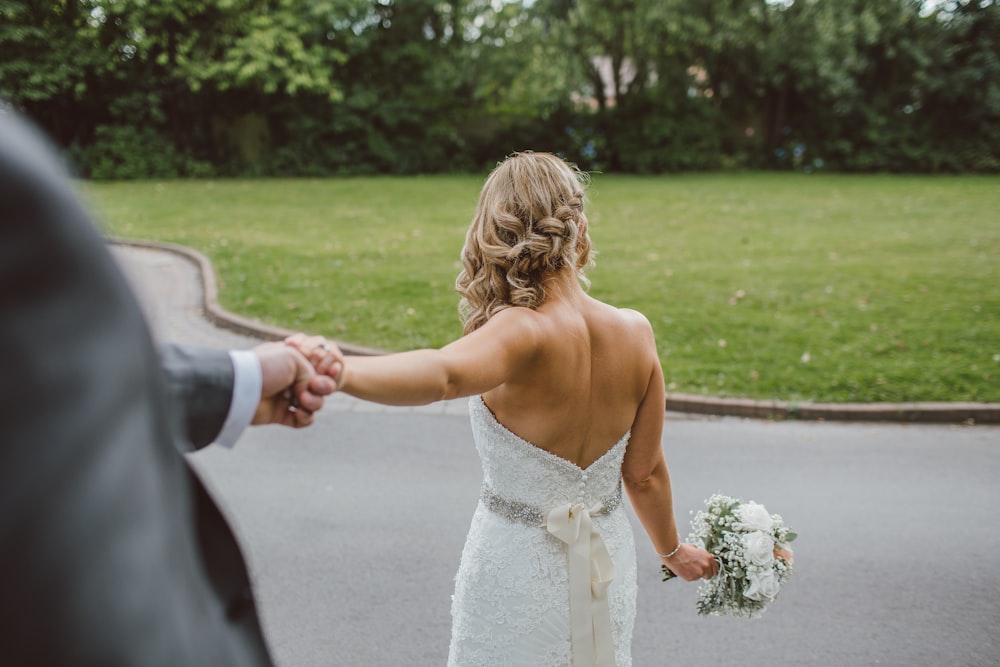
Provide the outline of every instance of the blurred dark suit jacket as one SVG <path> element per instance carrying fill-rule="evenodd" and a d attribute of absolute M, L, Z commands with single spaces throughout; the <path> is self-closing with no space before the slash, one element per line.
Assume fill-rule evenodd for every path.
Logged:
<path fill-rule="evenodd" d="M 180 452 L 208 445 L 222 427 L 233 391 L 233 368 L 227 352 L 178 347 L 155 347 L 139 307 L 51 150 L 33 129 L 12 114 L 0 112 L 0 665 L 188 666 L 270 665 L 242 556 L 227 523 Z"/>

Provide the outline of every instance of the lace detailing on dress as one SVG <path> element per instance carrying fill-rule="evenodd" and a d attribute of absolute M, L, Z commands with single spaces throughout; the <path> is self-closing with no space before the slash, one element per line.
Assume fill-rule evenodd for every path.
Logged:
<path fill-rule="evenodd" d="M 635 550 L 631 526 L 621 506 L 621 465 L 630 434 L 626 435 L 586 470 L 524 440 L 498 422 L 479 396 L 470 399 L 470 413 L 477 449 L 483 462 L 484 494 L 474 514 L 456 580 L 452 611 L 453 623 L 449 665 L 456 667 L 501 666 L 568 667 L 572 665 L 567 545 L 542 527 L 546 511 L 564 505 L 602 506 L 590 516 L 614 564 L 615 576 L 607 591 L 616 665 L 631 666 L 630 645 L 634 622 L 636 589 Z"/>
<path fill-rule="evenodd" d="M 589 505 L 612 493 L 621 480 L 621 466 L 630 433 L 626 433 L 617 443 L 585 469 L 531 443 L 512 432 L 500 423 L 478 395 L 470 399 L 470 414 L 476 446 L 483 463 L 484 482 L 496 491 L 511 499 L 547 509 L 573 500 Z"/>

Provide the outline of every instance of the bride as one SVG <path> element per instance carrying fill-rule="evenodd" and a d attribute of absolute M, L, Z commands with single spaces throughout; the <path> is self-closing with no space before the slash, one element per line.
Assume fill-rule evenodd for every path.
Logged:
<path fill-rule="evenodd" d="M 344 357 L 321 337 L 296 336 L 287 341 L 306 353 L 319 369 L 337 378 L 339 390 L 363 399 L 394 405 L 416 405 L 469 395 L 474 440 L 482 461 L 485 479 L 456 577 L 449 665 L 536 665 L 540 666 L 629 665 L 636 601 L 636 555 L 631 527 L 621 503 L 623 486 L 657 553 L 670 570 L 687 581 L 714 576 L 716 564 L 707 552 L 680 542 L 672 506 L 670 480 L 661 445 L 665 403 L 663 379 L 652 328 L 642 314 L 601 303 L 583 291 L 591 250 L 584 208 L 583 174 L 552 154 L 526 152 L 513 155 L 500 164 L 486 180 L 462 253 L 463 268 L 456 282 L 464 324 L 464 336 L 439 350 L 420 350 L 377 357 Z"/>

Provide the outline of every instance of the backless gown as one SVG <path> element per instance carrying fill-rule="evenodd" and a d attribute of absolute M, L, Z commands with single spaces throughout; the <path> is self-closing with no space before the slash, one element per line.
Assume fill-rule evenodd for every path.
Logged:
<path fill-rule="evenodd" d="M 453 621 L 448 663 L 450 667 L 502 666 L 519 667 L 625 667 L 631 665 L 630 651 L 636 608 L 636 555 L 631 524 L 622 506 L 621 468 L 630 433 L 626 434 L 603 455 L 585 469 L 524 440 L 499 423 L 480 396 L 470 398 L 470 416 L 475 443 L 482 462 L 484 476 L 482 492 L 474 514 L 456 577 L 452 608 Z"/>

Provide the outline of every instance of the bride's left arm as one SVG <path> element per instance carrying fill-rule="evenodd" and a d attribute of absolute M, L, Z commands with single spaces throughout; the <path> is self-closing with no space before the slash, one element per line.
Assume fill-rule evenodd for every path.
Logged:
<path fill-rule="evenodd" d="M 540 335 L 535 312 L 524 308 L 509 308 L 496 314 L 483 326 L 440 349 L 424 349 L 380 356 L 351 356 L 344 360 L 342 369 L 337 377 L 338 390 L 366 400 L 392 405 L 421 405 L 437 401 L 483 393 L 505 382 L 532 362 L 536 354 Z M 308 344 L 300 343 L 296 347 L 305 348 Z M 310 349 L 304 349 L 308 358 Z"/>

